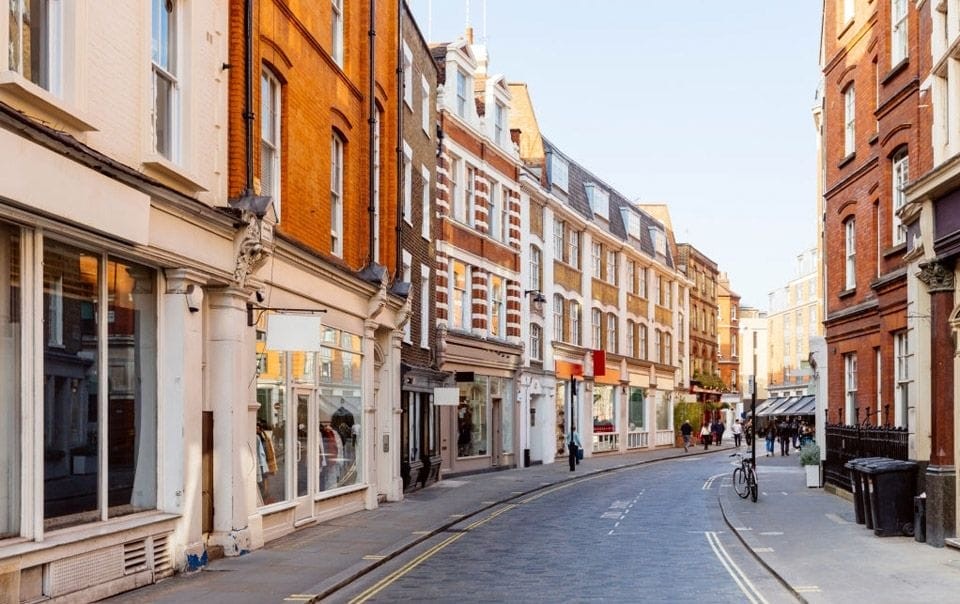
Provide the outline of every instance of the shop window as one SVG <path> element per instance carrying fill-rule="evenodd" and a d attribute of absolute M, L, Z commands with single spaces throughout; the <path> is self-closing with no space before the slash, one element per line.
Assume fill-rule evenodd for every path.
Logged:
<path fill-rule="evenodd" d="M 20 532 L 20 509 L 21 428 L 21 339 L 23 326 L 21 319 L 21 276 L 23 272 L 21 257 L 21 235 L 18 227 L 0 221 L 0 358 L 4 359 L 0 387 L 0 435 L 3 445 L 0 449 L 0 485 L 4 485 L 0 490 L 0 539 L 17 536 Z"/>
<path fill-rule="evenodd" d="M 629 400 L 628 419 L 630 431 L 641 430 L 646 426 L 645 415 L 645 389 L 637 387 L 629 387 Z"/>
<path fill-rule="evenodd" d="M 476 381 L 467 383 L 460 383 L 459 405 L 457 411 L 458 433 L 457 442 L 458 457 L 466 457 L 487 455 L 489 446 L 488 441 L 488 421 L 487 417 L 488 381 L 486 376 L 477 376 Z"/>

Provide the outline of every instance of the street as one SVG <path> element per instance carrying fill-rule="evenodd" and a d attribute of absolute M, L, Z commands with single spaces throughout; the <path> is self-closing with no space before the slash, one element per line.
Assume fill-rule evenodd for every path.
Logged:
<path fill-rule="evenodd" d="M 579 478 L 490 509 L 447 530 L 329 598 L 327 602 L 458 601 L 599 601 L 691 602 L 707 598 L 713 602 L 784 602 L 797 600 L 757 562 L 727 527 L 717 504 L 718 492 L 730 489 L 731 459 L 724 454 L 681 458 Z M 755 505 L 748 501 L 737 501 L 743 505 Z M 762 499 L 757 505 L 771 505 Z"/>

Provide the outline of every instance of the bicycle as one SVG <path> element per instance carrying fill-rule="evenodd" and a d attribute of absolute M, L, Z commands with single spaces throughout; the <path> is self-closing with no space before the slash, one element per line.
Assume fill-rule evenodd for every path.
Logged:
<path fill-rule="evenodd" d="M 733 485 L 736 492 L 740 498 L 745 499 L 749 496 L 753 502 L 757 502 L 758 496 L 758 482 L 755 468 L 751 461 L 738 452 L 731 455 L 731 457 L 737 457 L 739 461 L 739 465 L 733 470 Z"/>

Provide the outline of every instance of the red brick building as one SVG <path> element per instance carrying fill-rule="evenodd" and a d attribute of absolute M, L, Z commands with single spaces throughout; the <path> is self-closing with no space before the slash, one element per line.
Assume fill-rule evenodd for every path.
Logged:
<path fill-rule="evenodd" d="M 826 267 L 825 326 L 827 347 L 828 387 L 825 414 L 827 424 L 853 424 L 865 422 L 875 425 L 908 426 L 912 405 L 897 387 L 896 370 L 903 361 L 895 352 L 909 341 L 907 326 L 907 275 L 905 269 L 906 234 L 896 210 L 905 203 L 904 188 L 912 175 L 929 169 L 929 153 L 921 147 L 917 117 L 926 43 L 920 42 L 921 30 L 915 2 L 830 1 L 824 4 L 823 26 L 824 120 L 824 227 Z"/>

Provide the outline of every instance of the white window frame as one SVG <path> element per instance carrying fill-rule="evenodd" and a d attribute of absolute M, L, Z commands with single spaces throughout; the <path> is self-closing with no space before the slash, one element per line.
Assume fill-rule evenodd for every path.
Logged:
<path fill-rule="evenodd" d="M 908 4 L 907 0 L 891 0 L 890 4 L 891 8 L 891 67 L 895 66 L 908 57 Z"/>
<path fill-rule="evenodd" d="M 638 294 L 641 298 L 648 299 L 647 280 L 647 267 L 643 266 L 639 268 L 638 281 Z"/>
<path fill-rule="evenodd" d="M 638 358 L 642 360 L 647 360 L 649 355 L 648 344 L 648 328 L 646 324 L 640 323 L 638 329 Z"/>
<path fill-rule="evenodd" d="M 591 256 L 593 271 L 593 277 L 599 280 L 602 279 L 602 245 L 598 242 L 592 242 L 591 247 Z"/>
<path fill-rule="evenodd" d="M 505 338 L 506 332 L 505 306 L 506 288 L 506 279 L 498 275 L 489 275 L 488 289 L 489 293 L 488 308 L 488 334 L 495 338 L 501 339 Z"/>
<path fill-rule="evenodd" d="M 603 314 L 600 309 L 594 308 L 591 311 L 591 322 L 592 348 L 597 350 L 602 349 L 602 339 L 603 331 L 602 318 Z"/>
<path fill-rule="evenodd" d="M 854 218 L 850 218 L 844 223 L 845 239 L 845 290 L 856 288 L 856 222 Z"/>
<path fill-rule="evenodd" d="M 906 196 L 904 190 L 909 180 L 909 157 L 907 149 L 902 149 L 895 154 L 892 161 L 892 202 L 891 206 L 892 224 L 892 243 L 896 245 L 906 242 L 906 230 L 898 214 L 898 210 L 906 204 Z"/>
<path fill-rule="evenodd" d="M 553 336 L 555 341 L 563 341 L 563 330 L 564 314 L 566 310 L 566 302 L 560 294 L 553 294 L 553 326 L 554 332 Z"/>
<path fill-rule="evenodd" d="M 11 36 L 7 38 L 8 48 L 8 69 L 58 97 L 62 97 L 63 89 L 64 6 L 62 0 L 48 0 L 44 3 L 33 0 L 34 7 L 46 6 L 45 22 L 41 24 L 39 31 L 46 38 L 45 43 L 41 37 L 42 50 L 41 57 L 42 64 L 39 75 L 34 76 L 32 68 L 29 77 L 25 72 L 23 59 L 34 51 L 24 49 L 24 24 L 25 18 L 29 23 L 31 40 L 37 32 L 30 16 L 25 14 L 22 1 L 16 5 L 20 8 L 14 16 L 7 11 L 7 19 L 15 19 L 15 23 L 10 23 L 7 28 Z M 10 0 L 10 10 L 14 10 L 14 3 L 18 0 Z"/>
<path fill-rule="evenodd" d="M 448 191 L 451 206 L 450 212 L 453 219 L 462 222 L 465 220 L 465 191 L 462 190 L 464 160 L 451 154 L 448 175 L 449 184 Z"/>
<path fill-rule="evenodd" d="M 662 334 L 661 330 L 654 328 L 654 357 L 653 362 L 658 363 L 658 364 L 662 362 Z"/>
<path fill-rule="evenodd" d="M 430 170 L 427 166 L 422 166 L 421 173 L 423 181 L 422 196 L 422 209 L 421 236 L 425 239 L 429 241 L 431 236 L 431 224 L 432 220 L 431 203 L 431 175 Z"/>
<path fill-rule="evenodd" d="M 505 147 L 504 134 L 504 120 L 506 112 L 505 106 L 499 101 L 495 101 L 494 106 L 493 135 L 495 144 L 501 147 Z"/>
<path fill-rule="evenodd" d="M 909 333 L 907 329 L 894 333 L 894 345 L 895 363 L 894 424 L 898 427 L 906 427 L 910 402 L 910 392 L 912 381 L 910 370 L 913 354 L 910 348 Z"/>
<path fill-rule="evenodd" d="M 403 94 L 403 102 L 413 111 L 413 74 L 412 53 L 406 42 L 403 42 L 402 47 Z"/>
<path fill-rule="evenodd" d="M 158 31 L 156 23 L 152 22 L 151 31 L 153 49 L 151 53 L 152 83 L 152 106 L 151 117 L 153 124 L 153 151 L 175 163 L 180 161 L 180 112 L 179 49 L 180 43 L 178 9 L 177 3 L 174 2 L 167 21 L 166 40 L 154 39 L 158 34 L 162 35 L 163 31 Z M 169 87 L 167 98 L 168 113 L 166 127 L 166 141 L 161 141 L 158 132 L 160 118 L 157 105 L 158 85 L 161 80 Z M 153 0 L 151 18 L 155 19 L 159 14 L 156 10 L 165 11 L 165 0 Z M 166 42 L 166 62 L 156 55 L 162 42 Z"/>
<path fill-rule="evenodd" d="M 412 284 L 412 254 L 406 250 L 402 250 L 402 280 L 408 284 Z M 407 320 L 404 326 L 403 343 L 412 344 L 412 321 Z"/>
<path fill-rule="evenodd" d="M 421 125 L 424 132 L 429 136 L 430 132 L 430 87 L 426 77 L 421 74 Z"/>
<path fill-rule="evenodd" d="M 504 205 L 504 190 L 498 182 L 490 180 L 488 186 L 489 195 L 488 212 L 488 232 L 491 237 L 499 241 L 504 241 L 505 226 Z"/>
<path fill-rule="evenodd" d="M 561 219 L 554 216 L 553 227 L 554 255 L 556 260 L 563 261 L 565 248 L 565 222 Z"/>
<path fill-rule="evenodd" d="M 568 254 L 567 263 L 579 270 L 582 268 L 582 262 L 580 248 L 582 232 L 571 228 L 567 236 Z"/>
<path fill-rule="evenodd" d="M 261 74 L 261 194 L 273 197 L 273 205 L 279 222 L 281 215 L 281 179 L 280 175 L 281 165 L 282 115 L 282 89 L 279 81 L 270 70 L 264 67 Z M 269 123 L 271 128 L 274 140 L 267 139 L 268 133 L 265 129 Z M 264 170 L 270 170 L 270 179 L 264 178 Z M 263 187 L 263 182 L 269 182 L 271 186 Z M 270 159 L 264 157 L 269 151 Z"/>
<path fill-rule="evenodd" d="M 476 212 L 476 191 L 477 169 L 468 163 L 464 161 L 464 198 L 463 211 L 465 214 L 461 216 L 463 223 L 471 226 L 475 226 Z"/>
<path fill-rule="evenodd" d="M 538 324 L 530 324 L 530 360 L 543 361 L 543 330 Z"/>
<path fill-rule="evenodd" d="M 619 281 L 618 252 L 615 250 L 607 250 L 607 259 L 606 282 L 615 286 L 619 286 Z"/>
<path fill-rule="evenodd" d="M 616 313 L 607 313 L 606 318 L 606 351 L 617 355 L 619 351 L 618 342 L 618 319 Z"/>
<path fill-rule="evenodd" d="M 331 177 L 330 188 L 331 226 L 331 253 L 338 257 L 343 257 L 343 214 L 344 210 L 343 191 L 343 158 L 344 142 L 338 133 L 334 132 L 331 137 Z"/>
<path fill-rule="evenodd" d="M 430 309 L 431 305 L 430 296 L 430 270 L 429 266 L 425 264 L 421 264 L 420 313 L 420 340 L 419 344 L 422 349 L 429 349 L 430 317 Z"/>
<path fill-rule="evenodd" d="M 405 140 L 403 144 L 402 165 L 404 182 L 403 185 L 403 208 L 404 220 L 407 224 L 412 226 L 413 222 L 412 211 L 412 177 L 413 171 L 412 167 L 413 159 L 413 153 L 409 144 Z"/>
<path fill-rule="evenodd" d="M 570 307 L 569 311 L 570 317 L 570 338 L 569 343 L 579 346 L 581 345 L 583 340 L 582 327 L 582 305 L 576 300 L 570 302 Z"/>
<path fill-rule="evenodd" d="M 455 81 L 456 89 L 456 106 L 455 104 L 456 113 L 459 117 L 465 120 L 467 119 L 468 85 L 469 81 L 469 77 L 463 70 L 458 68 L 456 71 Z"/>
<path fill-rule="evenodd" d="M 472 326 L 472 309 L 471 290 L 472 284 L 471 268 L 468 264 L 454 259 L 450 264 L 449 297 L 450 303 L 449 307 L 450 311 L 450 325 L 451 329 L 468 331 Z M 456 266 L 463 266 L 464 285 L 463 289 L 458 288 L 456 282 Z M 461 298 L 461 316 L 457 317 L 455 301 L 459 291 Z"/>
<path fill-rule="evenodd" d="M 530 255 L 529 268 L 530 272 L 529 285 L 529 289 L 538 292 L 542 291 L 542 279 L 543 257 L 541 249 L 537 246 L 531 244 L 530 249 Z"/>
<path fill-rule="evenodd" d="M 632 294 L 637 294 L 637 270 L 636 261 L 631 259 L 627 261 L 626 265 L 628 288 L 628 292 Z"/>
<path fill-rule="evenodd" d="M 334 61 L 339 67 L 343 68 L 344 64 L 344 43 L 343 28 L 344 30 L 343 4 L 344 0 L 332 0 L 332 15 L 331 56 Z"/>
<path fill-rule="evenodd" d="M 857 419 L 855 415 L 857 388 L 857 353 L 848 353 L 843 355 L 844 363 L 844 387 L 845 397 L 844 422 L 848 425 L 852 425 L 856 423 Z"/>
<path fill-rule="evenodd" d="M 856 116 L 856 103 L 855 86 L 851 84 L 843 91 L 844 101 L 844 157 L 849 156 L 855 152 Z"/>
<path fill-rule="evenodd" d="M 636 358 L 636 332 L 637 324 L 633 321 L 628 319 L 626 323 L 626 351 L 628 356 L 632 358 Z"/>

